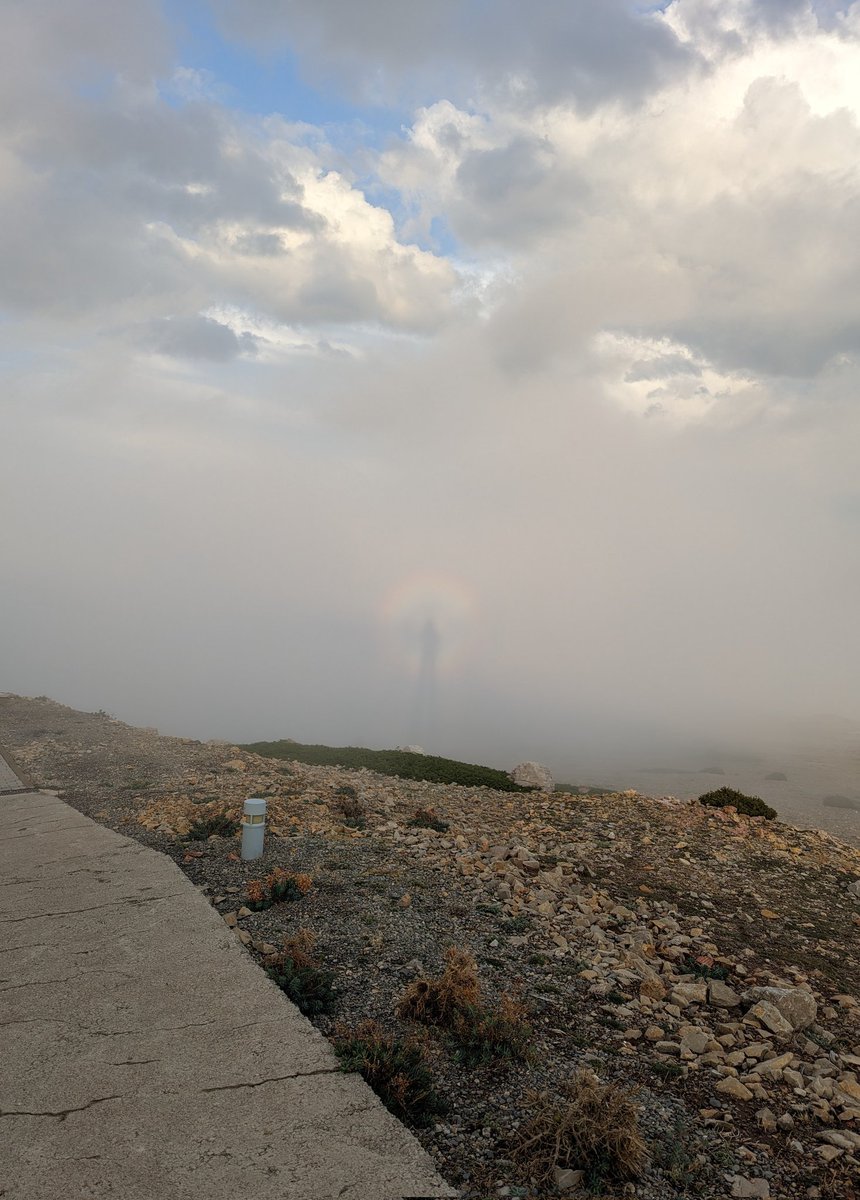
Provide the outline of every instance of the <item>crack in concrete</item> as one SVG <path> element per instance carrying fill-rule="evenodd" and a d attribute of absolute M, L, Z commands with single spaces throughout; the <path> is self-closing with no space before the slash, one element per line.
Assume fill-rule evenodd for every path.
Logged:
<path fill-rule="evenodd" d="M 295 1072 L 290 1074 L 267 1078 L 258 1081 L 246 1082 L 208 1087 L 198 1089 L 202 1093 L 211 1093 L 231 1090 L 252 1089 L 271 1083 L 289 1080 L 310 1078 L 316 1076 L 338 1073 L 339 1067 L 335 1064 L 330 1067 L 304 1072 Z"/>
<path fill-rule="evenodd" d="M 124 904 L 134 906 L 140 906 L 150 903 L 179 899 L 187 896 L 187 892 L 145 897 L 123 897 L 102 904 L 76 910 L 42 913 L 0 920 L 0 924 L 10 924 L 38 920 L 68 917 L 113 907 Z"/>
<path fill-rule="evenodd" d="M 122 1096 L 114 1094 L 109 1096 L 95 1098 L 80 1106 L 59 1110 L 30 1111 L 16 1110 L 0 1110 L 0 1118 L 21 1116 L 28 1117 L 46 1117 L 57 1118 L 61 1121 L 65 1121 L 70 1114 L 81 1112 L 102 1103 L 122 1099 Z"/>

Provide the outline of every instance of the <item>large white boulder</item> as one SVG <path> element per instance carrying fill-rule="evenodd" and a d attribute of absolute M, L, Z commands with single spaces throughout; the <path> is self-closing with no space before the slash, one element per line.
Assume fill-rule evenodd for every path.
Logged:
<path fill-rule="evenodd" d="M 510 773 L 510 778 L 518 785 L 549 793 L 555 791 L 555 784 L 551 773 L 547 767 L 538 763 L 529 761 L 518 764 Z"/>

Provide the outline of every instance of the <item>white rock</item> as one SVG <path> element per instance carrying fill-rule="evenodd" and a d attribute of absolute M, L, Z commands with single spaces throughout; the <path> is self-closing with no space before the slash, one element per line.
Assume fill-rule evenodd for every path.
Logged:
<path fill-rule="evenodd" d="M 770 1194 L 770 1186 L 768 1181 L 764 1179 L 751 1179 L 741 1176 L 735 1176 L 731 1196 L 735 1198 L 759 1198 L 759 1200 L 769 1200 Z"/>
<path fill-rule="evenodd" d="M 801 1030 L 807 1028 L 815 1022 L 817 1014 L 817 1006 L 814 996 L 804 988 L 755 987 L 745 992 L 743 997 L 744 1001 L 765 1002 L 777 1009 L 793 1031 Z"/>
<path fill-rule="evenodd" d="M 555 789 L 555 784 L 551 773 L 546 766 L 532 761 L 528 761 L 518 764 L 510 773 L 510 778 L 515 784 L 551 794 Z"/>

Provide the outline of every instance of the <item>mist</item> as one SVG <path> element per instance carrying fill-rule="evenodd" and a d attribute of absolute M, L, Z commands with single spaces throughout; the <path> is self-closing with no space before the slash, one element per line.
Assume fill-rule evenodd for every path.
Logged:
<path fill-rule="evenodd" d="M 445 8 L 428 37 L 418 5 L 383 37 L 343 44 L 338 5 L 285 5 L 283 20 L 262 4 L 238 31 L 218 4 L 203 6 L 224 47 L 258 58 L 267 92 L 248 91 L 226 50 L 203 64 L 183 5 L 140 4 L 132 17 L 110 5 L 63 5 L 73 37 L 59 38 L 48 1 L 15 9 L 5 46 L 0 188 L 0 372 L 0 686 L 189 737 L 404 746 L 509 768 L 522 759 L 544 760 L 561 780 L 668 789 L 673 770 L 681 792 L 710 766 L 755 783 L 798 743 L 821 746 L 834 728 L 847 765 L 839 788 L 822 771 L 791 803 L 857 787 L 857 599 L 860 589 L 858 198 L 860 6 L 793 5 L 776 21 L 772 5 L 678 0 L 657 13 L 614 2 L 575 20 L 585 64 L 569 73 L 557 63 L 558 5 L 508 13 L 510 37 L 487 40 Z"/>

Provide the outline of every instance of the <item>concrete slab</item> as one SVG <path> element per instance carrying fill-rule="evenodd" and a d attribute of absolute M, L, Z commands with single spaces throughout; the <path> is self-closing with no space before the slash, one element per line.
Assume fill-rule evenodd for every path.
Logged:
<path fill-rule="evenodd" d="M 359 1077 L 342 1075 L 329 1044 L 263 974 L 200 893 L 169 859 L 91 821 L 55 797 L 36 793 L 0 799 L 0 1169 L 0 1194 L 7 1200 L 101 1199 L 126 1200 L 270 1200 L 398 1200 L 402 1197 L 454 1196 L 413 1136 L 390 1115 Z"/>

